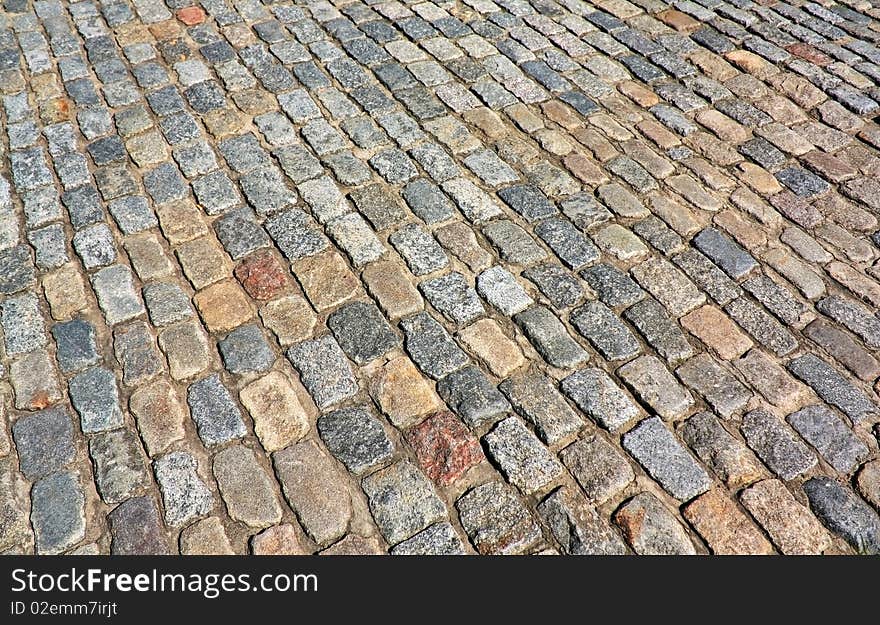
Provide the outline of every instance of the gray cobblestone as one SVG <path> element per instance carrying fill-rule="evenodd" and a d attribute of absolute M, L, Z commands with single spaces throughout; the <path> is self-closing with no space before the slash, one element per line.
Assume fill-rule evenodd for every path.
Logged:
<path fill-rule="evenodd" d="M 711 483 L 707 474 L 656 416 L 645 420 L 624 435 L 622 442 L 625 449 L 673 496 L 681 500 L 686 501 L 709 489 Z"/>
<path fill-rule="evenodd" d="M 219 375 L 213 374 L 199 380 L 190 385 L 187 392 L 187 401 L 193 419 L 198 429 L 199 436 L 206 446 L 218 445 L 246 435 L 246 429 L 239 409 L 233 400 L 229 391 L 221 382 Z"/>
<path fill-rule="evenodd" d="M 460 368 L 469 362 L 468 357 L 457 345 L 442 326 L 427 313 L 423 312 L 405 319 L 400 323 L 405 335 L 404 347 L 419 368 L 432 378 L 438 379 Z"/>
<path fill-rule="evenodd" d="M 586 352 L 571 336 L 565 327 L 547 308 L 540 306 L 535 306 L 518 314 L 514 320 L 521 328 L 535 348 L 549 364 L 562 368 L 573 368 L 587 361 L 588 357 Z"/>
<path fill-rule="evenodd" d="M 787 420 L 796 431 L 809 443 L 816 448 L 825 460 L 841 473 L 850 473 L 868 454 L 868 447 L 858 439 L 845 423 L 830 410 L 820 405 L 813 405 L 788 415 Z"/>

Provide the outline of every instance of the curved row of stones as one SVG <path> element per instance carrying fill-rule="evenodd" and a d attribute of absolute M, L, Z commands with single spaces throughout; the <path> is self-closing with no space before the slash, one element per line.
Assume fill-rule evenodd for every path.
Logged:
<path fill-rule="evenodd" d="M 877 216 L 880 206 L 880 128 L 870 120 L 880 109 L 880 23 L 869 1 L 533 0 L 275 2 L 191 0 L 4 0 L 0 26 L 2 145 L 0 179 L 0 551 L 66 553 L 876 553 L 880 547 L 877 377 L 880 341 Z"/>

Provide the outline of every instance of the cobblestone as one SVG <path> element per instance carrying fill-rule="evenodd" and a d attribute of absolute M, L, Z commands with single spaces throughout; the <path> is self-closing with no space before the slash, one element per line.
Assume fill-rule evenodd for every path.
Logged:
<path fill-rule="evenodd" d="M 112 536 L 111 553 L 121 555 L 167 555 L 171 553 L 169 546 L 162 527 L 156 503 L 151 497 L 143 496 L 129 499 L 118 506 L 108 515 Z"/>
<path fill-rule="evenodd" d="M 477 551 L 482 554 L 515 554 L 527 552 L 529 548 L 539 541 L 541 533 L 536 521 L 510 488 L 499 482 L 490 482 L 476 487 L 464 494 L 456 503 L 462 524 Z"/>
<path fill-rule="evenodd" d="M 0 431 L 1 480 L 0 547 L 4 552 L 139 553 L 693 553 L 767 553 L 771 548 L 734 502 L 738 498 L 776 550 L 786 553 L 857 552 L 876 548 L 867 509 L 877 505 L 874 432 L 880 337 L 877 255 L 878 165 L 876 16 L 863 4 L 677 2 L 580 2 L 260 3 L 30 3 L 9 0 L 0 54 L 5 170 L 0 176 L 0 376 L 7 384 L 10 432 Z M 421 498 L 378 502 L 377 493 L 427 493 L 446 505 L 420 517 Z M 149 476 L 177 453 L 189 460 L 159 481 Z M 378 474 L 393 476 L 367 500 L 357 487 Z M 663 488 L 685 503 L 679 510 L 649 494 Z M 404 466 L 425 474 L 414 481 L 391 475 Z M 714 477 L 687 463 L 684 443 Z M 211 502 L 191 500 L 183 475 Z"/>
<path fill-rule="evenodd" d="M 787 481 L 804 473 L 817 464 L 816 456 L 777 418 L 763 410 L 756 410 L 744 415 L 741 429 L 748 444 L 772 471 Z"/>
<path fill-rule="evenodd" d="M 62 468 L 74 458 L 73 433 L 71 416 L 61 407 L 42 410 L 35 414 L 22 417 L 13 424 L 12 433 L 18 452 L 21 471 L 28 478 L 42 477 Z"/>
<path fill-rule="evenodd" d="M 500 467 L 502 472 L 510 482 L 528 494 L 543 488 L 562 473 L 562 466 L 526 427 L 517 417 L 509 417 L 495 426 L 491 432 L 484 437 L 490 455 Z"/>
<path fill-rule="evenodd" d="M 696 552 L 693 544 L 681 524 L 665 506 L 651 493 L 641 493 L 631 499 L 615 513 L 615 521 L 622 531 L 627 541 L 636 553 L 642 555 L 694 555 Z"/>
<path fill-rule="evenodd" d="M 752 393 L 744 386 L 726 369 L 708 354 L 704 353 L 692 358 L 676 369 L 676 374 L 688 387 L 702 395 L 713 409 L 722 416 L 729 417 L 737 411 L 745 406 L 752 397 Z"/>
<path fill-rule="evenodd" d="M 359 475 L 374 466 L 390 459 L 393 452 L 393 446 L 380 422 L 374 417 L 366 406 L 340 409 L 324 415 L 318 419 L 317 427 L 322 439 L 332 454 L 354 473 Z"/>
<path fill-rule="evenodd" d="M 618 429 L 635 417 L 639 415 L 639 410 L 629 397 L 615 383 L 601 368 L 579 370 L 563 379 L 561 389 L 582 411 L 608 430 L 613 431 Z"/>
<path fill-rule="evenodd" d="M 652 476 L 656 478 L 670 494 L 679 499 L 686 501 L 707 490 L 711 486 L 708 475 L 656 416 L 645 420 L 624 435 L 622 442 L 624 448 L 638 460 Z"/>
<path fill-rule="evenodd" d="M 192 417 L 196 424 L 201 440 L 208 446 L 221 444 L 246 435 L 246 429 L 240 412 L 229 391 L 223 384 L 218 374 L 213 374 L 199 380 L 190 385 L 187 392 L 187 401 Z"/>
<path fill-rule="evenodd" d="M 296 344 L 288 350 L 288 357 L 301 374 L 303 383 L 309 391 L 319 408 L 324 408 L 353 395 L 358 391 L 358 386 L 350 367 L 338 343 L 329 335 L 321 338 Z"/>
<path fill-rule="evenodd" d="M 273 488 L 273 484 L 266 472 L 259 464 L 253 451 L 243 446 L 233 446 L 225 449 L 214 456 L 213 463 L 213 473 L 217 481 L 221 495 L 225 503 L 231 519 L 244 523 L 251 527 L 264 527 L 280 523 L 282 512 Z"/>
<path fill-rule="evenodd" d="M 681 416 L 693 405 L 694 401 L 692 395 L 676 381 L 674 377 L 657 358 L 650 356 L 642 356 L 617 370 L 620 376 L 644 402 L 648 404 L 664 419 L 671 420 Z"/>
<path fill-rule="evenodd" d="M 327 545 L 345 534 L 352 514 L 351 497 L 344 484 L 343 479 L 329 457 L 312 441 L 304 441 L 276 453 L 273 458 L 275 469 L 282 486 L 285 497 L 305 530 L 319 545 Z"/>
<path fill-rule="evenodd" d="M 841 410 L 855 422 L 877 413 L 877 405 L 826 362 L 811 354 L 807 354 L 789 362 L 788 367 L 790 372 L 810 386 L 825 400 Z"/>
<path fill-rule="evenodd" d="M 411 537 L 421 530 L 445 517 L 446 507 L 434 492 L 430 482 L 410 462 L 403 460 L 364 479 L 363 487 L 368 499 L 370 508 L 383 535 L 389 543 L 394 544 Z"/>
<path fill-rule="evenodd" d="M 105 502 L 112 504 L 124 501 L 137 491 L 146 487 L 149 480 L 136 435 L 129 429 L 121 429 L 98 434 L 89 441 L 89 453 L 95 465 L 96 483 L 98 491 Z"/>
<path fill-rule="evenodd" d="M 36 553 L 43 555 L 59 554 L 79 542 L 85 536 L 85 498 L 76 473 L 64 472 L 52 474 L 35 482 L 31 496 L 31 520 L 34 530 Z"/>
<path fill-rule="evenodd" d="M 847 426 L 845 422 L 824 406 L 810 406 L 787 416 L 787 420 L 809 444 L 816 448 L 825 460 L 841 473 L 850 473 L 868 454 L 868 448 Z"/>
<path fill-rule="evenodd" d="M 550 528 L 555 538 L 559 541 L 563 553 L 571 555 L 624 555 L 627 551 L 622 539 L 598 514 L 595 510 L 572 490 L 561 488 L 545 499 L 538 507 L 538 512 Z"/>
<path fill-rule="evenodd" d="M 451 338 L 442 325 L 427 313 L 420 313 L 402 320 L 400 324 L 405 336 L 404 345 L 406 350 L 421 370 L 434 379 L 438 379 L 460 368 L 469 362 L 468 357 Z"/>
<path fill-rule="evenodd" d="M 449 374 L 440 381 L 437 386 L 437 392 L 447 405 L 467 423 L 472 426 L 478 426 L 495 420 L 511 407 L 504 397 L 478 368 L 470 365 Z"/>
<path fill-rule="evenodd" d="M 586 351 L 573 339 L 561 321 L 546 308 L 541 306 L 535 306 L 518 314 L 514 319 L 544 359 L 551 365 L 562 368 L 573 368 L 585 362 L 588 358 Z"/>
<path fill-rule="evenodd" d="M 805 483 L 803 487 L 811 508 L 820 520 L 833 532 L 841 536 L 860 554 L 874 555 L 880 552 L 880 518 L 875 511 L 850 490 L 825 477 L 816 477 Z"/>
<path fill-rule="evenodd" d="M 215 505 L 213 495 L 197 472 L 197 460 L 187 452 L 178 451 L 167 454 L 155 461 L 153 467 L 163 500 L 165 522 L 172 527 L 182 525 L 195 518 L 209 514 Z"/>

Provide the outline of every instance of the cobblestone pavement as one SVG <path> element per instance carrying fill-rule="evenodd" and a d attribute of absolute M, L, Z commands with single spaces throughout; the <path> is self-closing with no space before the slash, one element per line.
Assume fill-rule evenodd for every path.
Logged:
<path fill-rule="evenodd" d="M 0 550 L 15 553 L 346 553 L 796 554 L 880 552 L 880 461 L 878 437 L 880 192 L 880 6 L 871 1 L 468 0 L 464 2 L 188 0 L 4 0 L 0 34 L 0 158 Z"/>

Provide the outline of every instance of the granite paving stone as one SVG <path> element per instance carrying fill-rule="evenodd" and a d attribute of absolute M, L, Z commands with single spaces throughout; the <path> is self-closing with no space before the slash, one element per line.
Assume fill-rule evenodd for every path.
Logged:
<path fill-rule="evenodd" d="M 287 356 L 301 374 L 303 383 L 309 391 L 319 408 L 324 408 L 356 394 L 358 390 L 358 384 L 353 375 L 351 367 L 337 341 L 330 336 L 320 338 L 295 344 L 288 349 Z"/>
<path fill-rule="evenodd" d="M 78 543 L 85 535 L 85 498 L 81 488 L 78 474 L 70 472 L 61 472 L 52 474 L 39 480 L 34 484 L 31 496 L 31 520 L 34 532 L 36 552 L 42 555 L 59 554 Z"/>
<path fill-rule="evenodd" d="M 565 401 L 550 379 L 538 373 L 530 372 L 509 378 L 498 387 L 505 394 L 515 410 L 525 419 L 533 424 L 539 437 L 548 445 L 554 445 L 576 434 L 583 425 L 583 421 Z"/>
<path fill-rule="evenodd" d="M 657 417 L 649 417 L 623 436 L 622 445 L 671 495 L 681 500 L 686 501 L 707 490 L 710 486 L 710 478 L 706 472 L 693 457 Z"/>
<path fill-rule="evenodd" d="M 659 415 L 667 420 L 679 418 L 693 405 L 694 401 L 692 396 L 675 378 L 659 359 L 650 355 L 644 355 L 630 362 L 619 369 L 618 374 L 643 402 L 647 403 Z"/>
<path fill-rule="evenodd" d="M 273 457 L 273 463 L 285 497 L 307 534 L 320 545 L 326 545 L 345 535 L 352 513 L 351 495 L 344 482 L 344 477 L 333 463 L 332 459 L 313 441 L 303 441 L 275 453 Z"/>
<path fill-rule="evenodd" d="M 124 428 L 98 434 L 89 440 L 89 453 L 95 465 L 96 485 L 103 500 L 110 504 L 122 502 L 150 484 L 145 464 L 137 437 L 131 430 Z"/>
<path fill-rule="evenodd" d="M 582 336 L 587 338 L 590 342 L 602 355 L 608 361 L 627 360 L 635 356 L 641 351 L 641 347 L 633 334 L 609 308 L 600 302 L 592 301 L 573 311 L 571 315 L 571 322 Z"/>
<path fill-rule="evenodd" d="M 192 418 L 195 422 L 200 437 L 206 446 L 217 445 L 244 436 L 246 431 L 241 412 L 218 374 L 213 374 L 192 383 L 187 390 L 187 400 Z"/>
<path fill-rule="evenodd" d="M 562 466 L 555 458 L 526 427 L 517 417 L 509 417 L 496 425 L 483 439 L 493 460 L 499 465 L 501 471 L 510 482 L 524 492 L 530 494 L 545 487 L 564 472 Z"/>
<path fill-rule="evenodd" d="M 768 466 L 772 470 L 784 480 L 788 481 L 804 473 L 817 464 L 817 458 L 802 441 L 776 417 L 763 410 L 754 410 L 743 417 L 741 429 L 748 444 Z"/>
<path fill-rule="evenodd" d="M 702 353 L 690 359 L 676 369 L 676 375 L 691 389 L 703 396 L 716 413 L 724 417 L 728 417 L 744 407 L 752 397 L 752 393 L 727 369 L 707 353 Z"/>
<path fill-rule="evenodd" d="M 195 518 L 209 514 L 215 505 L 213 494 L 198 473 L 198 463 L 192 455 L 183 451 L 174 451 L 154 461 L 153 468 L 163 501 L 165 523 L 172 527 L 182 525 Z"/>
<path fill-rule="evenodd" d="M 858 421 L 876 414 L 878 410 L 877 404 L 855 386 L 844 376 L 823 360 L 811 354 L 807 354 L 791 360 L 788 364 L 789 371 L 816 391 L 825 401 L 841 410 L 854 421 Z"/>
<path fill-rule="evenodd" d="M 637 495 L 625 503 L 614 515 L 614 521 L 620 528 L 625 538 L 635 552 L 641 555 L 694 555 L 696 551 L 692 542 L 681 524 L 657 497 L 650 493 L 646 492 Z"/>
<path fill-rule="evenodd" d="M 492 481 L 475 487 L 467 492 L 455 502 L 462 524 L 477 552 L 483 554 L 514 554 L 525 553 L 541 539 L 541 531 L 528 509 L 509 487 L 498 481 Z"/>
<path fill-rule="evenodd" d="M 19 456 L 19 463 L 22 473 L 29 478 L 41 477 L 61 469 L 74 458 L 76 452 L 73 443 L 73 431 L 71 415 L 62 406 L 46 409 L 19 419 L 12 425 L 12 434 Z"/>
<path fill-rule="evenodd" d="M 588 353 L 572 337 L 561 321 L 548 309 L 542 306 L 535 306 L 516 315 L 514 320 L 521 328 L 535 348 L 547 362 L 553 366 L 561 368 L 574 368 L 588 361 Z"/>
<path fill-rule="evenodd" d="M 562 380 L 561 386 L 562 392 L 576 404 L 578 408 L 605 428 L 611 431 L 616 430 L 640 414 L 638 407 L 629 397 L 611 378 L 607 373 L 599 368 L 578 370 Z"/>
<path fill-rule="evenodd" d="M 363 482 L 363 487 L 368 499 L 370 508 L 383 535 L 389 543 L 394 544 L 411 537 L 428 526 L 445 518 L 446 506 L 436 495 L 430 482 L 410 461 L 402 460 L 365 478 Z"/>
<path fill-rule="evenodd" d="M 868 454 L 868 448 L 833 411 L 822 405 L 812 405 L 786 416 L 787 421 L 805 440 L 818 450 L 822 457 L 837 470 L 845 474 L 851 472 Z"/>
<path fill-rule="evenodd" d="M 827 528 L 847 541 L 858 554 L 874 555 L 880 552 L 880 516 L 851 490 L 826 477 L 814 477 L 803 485 L 811 509 Z"/>
<path fill-rule="evenodd" d="M 878 375 L 880 281 L 880 169 L 878 12 L 869 2 L 607 0 L 596 2 L 529 0 L 252 2 L 6 0 L 0 13 L 0 155 L 0 369 L 0 493 L 0 549 L 3 553 L 148 554 L 393 554 L 852 553 L 876 551 Z"/>
<path fill-rule="evenodd" d="M 510 408 L 508 401 L 479 369 L 471 364 L 463 368 L 453 372 L 441 379 L 437 385 L 437 392 L 451 409 L 470 425 L 475 426 L 496 420 Z"/>
<path fill-rule="evenodd" d="M 584 491 L 589 501 L 599 506 L 617 495 L 633 481 L 635 475 L 629 463 L 620 451 L 599 434 L 586 435 L 561 451 L 560 458 Z"/>
<path fill-rule="evenodd" d="M 554 492 L 538 506 L 537 511 L 560 544 L 564 554 L 573 555 L 625 555 L 627 550 L 623 540 L 597 512 L 594 508 L 573 490 L 563 487 Z"/>
<path fill-rule="evenodd" d="M 423 312 L 404 319 L 399 323 L 404 333 L 404 347 L 418 367 L 430 377 L 438 379 L 462 367 L 469 362 L 468 357 L 452 339 L 442 325 L 429 314 Z"/>
<path fill-rule="evenodd" d="M 351 471 L 356 474 L 361 474 L 373 467 L 390 459 L 393 453 L 394 447 L 382 425 L 371 413 L 367 406 L 346 408 L 333 411 L 320 417 L 317 423 L 318 432 L 332 454 L 344 464 Z"/>

